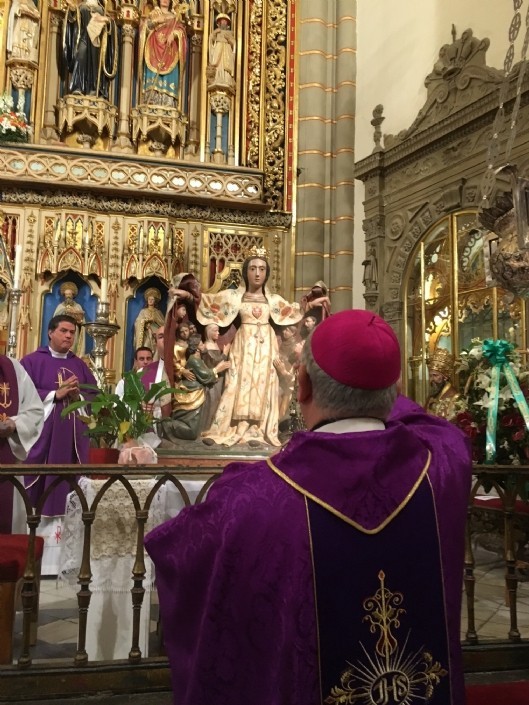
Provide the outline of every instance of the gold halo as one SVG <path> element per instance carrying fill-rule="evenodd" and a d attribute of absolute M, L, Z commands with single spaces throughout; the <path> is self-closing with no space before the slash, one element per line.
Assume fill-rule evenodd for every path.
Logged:
<path fill-rule="evenodd" d="M 73 293 L 74 299 L 78 294 L 78 288 L 76 284 L 72 282 L 68 281 L 66 282 L 65 282 L 61 285 L 59 290 L 61 295 L 65 297 L 65 291 L 69 289 L 73 291 Z"/>
<path fill-rule="evenodd" d="M 155 297 L 154 298 L 156 302 L 160 302 L 161 300 L 161 294 L 159 290 L 153 287 L 149 287 L 151 288 L 146 289 L 144 293 L 144 299 L 147 303 L 149 296 Z"/>

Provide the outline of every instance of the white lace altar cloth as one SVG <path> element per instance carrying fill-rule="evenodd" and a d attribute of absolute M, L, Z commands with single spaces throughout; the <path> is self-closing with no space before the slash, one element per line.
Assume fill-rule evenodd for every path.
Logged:
<path fill-rule="evenodd" d="M 89 587 L 92 592 L 89 609 L 86 642 L 86 649 L 90 660 L 108 660 L 128 658 L 132 642 L 132 599 L 130 592 L 133 586 L 132 572 L 135 560 L 137 529 L 134 505 L 128 492 L 121 482 L 117 481 L 107 489 L 97 508 L 91 535 L 90 568 L 93 575 Z M 78 576 L 81 565 L 84 533 L 84 525 L 82 521 L 82 507 L 76 493 L 69 493 L 67 500 L 66 512 L 62 534 L 61 557 L 58 578 L 79 590 Z M 181 496 L 172 484 L 162 486 L 153 498 L 145 527 L 145 534 L 155 526 L 176 515 L 185 504 Z M 143 586 L 146 591 L 141 609 L 139 646 L 143 655 L 147 657 L 150 626 L 150 595 L 154 582 L 154 567 L 148 555 L 144 551 L 145 575 Z M 156 482 L 155 478 L 129 480 L 143 510 L 148 496 Z M 85 496 L 90 509 L 97 494 L 106 481 L 80 478 L 79 487 Z M 182 482 L 193 503 L 205 480 L 192 480 Z"/>

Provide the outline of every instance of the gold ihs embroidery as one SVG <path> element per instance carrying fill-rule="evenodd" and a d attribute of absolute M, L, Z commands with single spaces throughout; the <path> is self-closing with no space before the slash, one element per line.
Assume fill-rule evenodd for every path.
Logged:
<path fill-rule="evenodd" d="M 374 595 L 364 600 L 363 607 L 367 614 L 362 620 L 369 622 L 371 634 L 379 633 L 374 654 L 369 654 L 364 644 L 359 643 L 367 658 L 364 663 L 352 664 L 342 673 L 339 685 L 333 687 L 330 694 L 323 702 L 327 705 L 410 705 L 428 702 L 432 696 L 434 688 L 447 673 L 439 662 L 434 662 L 432 654 L 422 647 L 414 653 L 407 652 L 407 637 L 401 648 L 394 632 L 401 626 L 400 617 L 407 611 L 400 606 L 405 601 L 402 593 L 390 591 L 385 584 L 385 574 L 382 570 L 378 574 L 380 586 Z"/>

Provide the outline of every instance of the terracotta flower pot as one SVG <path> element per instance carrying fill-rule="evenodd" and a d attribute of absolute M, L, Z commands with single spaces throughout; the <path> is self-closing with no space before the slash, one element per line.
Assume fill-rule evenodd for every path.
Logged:
<path fill-rule="evenodd" d="M 89 447 L 89 458 L 88 460 L 89 464 L 98 465 L 117 464 L 119 456 L 119 450 L 114 448 L 101 448 Z M 109 475 L 91 475 L 91 479 L 107 479 Z"/>

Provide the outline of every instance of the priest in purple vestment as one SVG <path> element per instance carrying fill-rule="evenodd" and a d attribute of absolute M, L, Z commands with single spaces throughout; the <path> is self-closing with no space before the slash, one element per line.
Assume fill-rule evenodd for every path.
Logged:
<path fill-rule="evenodd" d="M 44 412 L 42 403 L 32 382 L 27 373 L 18 361 L 0 354 L 0 465 L 5 466 L 12 466 L 24 460 L 32 446 L 38 439 L 43 427 Z M 13 484 L 6 478 L 0 485 L 0 533 L 11 533 L 14 528 L 15 532 L 25 527 L 13 526 L 14 503 L 23 503 L 19 495 L 14 493 Z"/>
<path fill-rule="evenodd" d="M 26 460 L 27 464 L 45 464 L 52 465 L 86 463 L 88 461 L 89 439 L 85 434 L 86 426 L 79 420 L 77 411 L 64 418 L 60 417 L 62 410 L 70 403 L 80 398 L 81 394 L 80 385 L 85 384 L 96 385 L 96 381 L 85 362 L 73 354 L 70 350 L 74 343 L 77 324 L 75 319 L 67 315 L 53 316 L 48 325 L 49 345 L 25 356 L 21 362 L 36 387 L 44 406 L 45 421 L 43 431 L 38 441 L 31 450 Z M 45 516 L 60 516 L 65 514 L 66 497 L 70 490 L 69 485 L 63 481 L 53 491 L 45 502 L 41 512 Z M 34 478 L 27 477 L 28 494 L 35 504 L 55 478 L 54 476 Z M 90 393 L 83 391 L 83 397 L 89 397 Z"/>
<path fill-rule="evenodd" d="M 146 547 L 154 561 L 166 647 L 171 667 L 175 705 L 314 705 L 391 703 L 464 705 L 464 693 L 460 641 L 460 618 L 466 513 L 472 472 L 470 448 L 462 433 L 447 422 L 428 415 L 411 401 L 397 395 L 401 358 L 398 340 L 390 326 L 371 311 L 350 310 L 333 315 L 317 326 L 305 344 L 300 365 L 298 398 L 308 430 L 297 432 L 283 449 L 265 461 L 229 464 L 202 504 L 182 510 L 178 516 L 153 530 L 146 538 Z"/>

